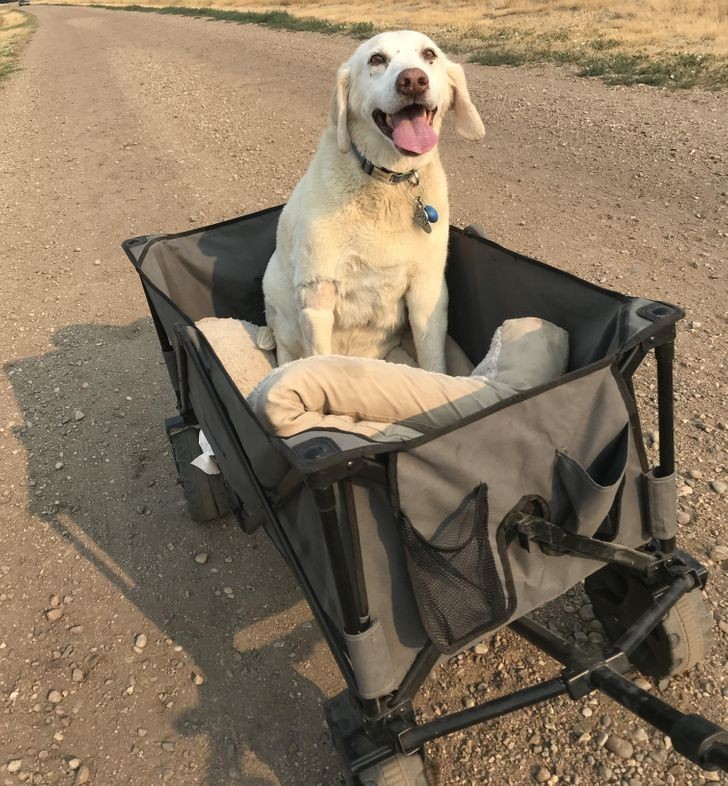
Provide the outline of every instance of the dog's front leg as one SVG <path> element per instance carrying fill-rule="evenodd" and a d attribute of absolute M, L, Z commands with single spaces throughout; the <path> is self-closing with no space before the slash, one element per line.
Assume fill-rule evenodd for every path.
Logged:
<path fill-rule="evenodd" d="M 304 356 L 332 354 L 332 346 L 334 322 L 334 311 L 336 303 L 336 287 L 335 282 L 328 280 L 319 280 L 297 286 L 297 292 L 298 302 L 300 310 L 300 324 L 304 348 Z"/>
<path fill-rule="evenodd" d="M 448 293 L 443 277 L 433 281 L 432 276 L 415 276 L 406 294 L 406 300 L 411 328 L 417 355 L 417 362 L 420 367 L 430 371 L 446 373 L 445 348 L 445 341 L 447 329 L 447 313 Z"/>

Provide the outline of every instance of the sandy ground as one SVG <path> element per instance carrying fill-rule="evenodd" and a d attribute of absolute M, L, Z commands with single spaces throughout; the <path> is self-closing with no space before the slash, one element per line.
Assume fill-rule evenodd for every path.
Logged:
<path fill-rule="evenodd" d="M 131 235 L 184 229 L 282 202 L 309 161 L 326 116 L 334 69 L 354 46 L 351 40 L 180 18 L 67 7 L 33 7 L 39 26 L 23 55 L 22 67 L 0 89 L 0 333 L 3 338 L 0 408 L 0 777 L 3 783 L 186 784 L 337 784 L 341 771 L 323 722 L 320 704 L 342 684 L 293 582 L 264 536 L 245 537 L 230 520 L 210 527 L 193 524 L 186 515 L 162 425 L 175 406 L 140 287 L 118 244 Z M 489 131 L 484 144 L 468 145 L 445 133 L 442 149 L 452 192 L 451 212 L 461 224 L 479 222 L 497 241 L 623 291 L 680 303 L 689 312 L 678 339 L 678 449 L 682 508 L 690 515 L 681 543 L 704 560 L 725 538 L 726 499 L 708 481 L 726 481 L 726 248 L 728 241 L 728 95 L 610 88 L 545 69 L 502 70 L 468 67 L 471 91 Z M 523 784 L 547 770 L 551 783 L 699 784 L 705 777 L 605 700 L 594 698 L 583 707 L 564 701 L 453 737 L 430 751 L 443 784 Z M 553 674 L 556 667 L 505 633 L 491 644 L 492 658 L 471 653 L 433 675 L 420 708 L 423 714 L 457 708 L 480 682 L 488 693 Z M 714 564 L 707 599 L 715 616 L 716 648 L 700 668 L 653 689 L 672 701 L 725 723 L 728 692 L 728 578 L 725 564 Z M 576 590 L 554 612 L 566 631 L 583 630 L 575 611 L 584 601 Z M 631 740 L 632 751 L 624 759 L 600 746 L 604 733 Z M 640 377 L 639 394 L 645 405 L 655 396 L 649 369 Z"/>

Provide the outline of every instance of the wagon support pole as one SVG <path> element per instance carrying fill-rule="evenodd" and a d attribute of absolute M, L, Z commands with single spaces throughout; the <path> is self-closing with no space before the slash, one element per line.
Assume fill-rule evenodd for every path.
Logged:
<path fill-rule="evenodd" d="M 658 424 L 659 438 L 659 458 L 660 462 L 657 474 L 661 477 L 666 477 L 672 475 L 675 469 L 674 422 L 674 397 L 673 374 L 675 350 L 674 336 L 668 341 L 654 348 L 657 367 Z M 669 553 L 675 549 L 675 537 L 667 540 L 661 540 L 660 545 L 663 552 Z"/>
<path fill-rule="evenodd" d="M 338 516 L 335 491 L 332 485 L 319 486 L 311 483 L 315 503 L 319 513 L 329 562 L 341 607 L 345 633 L 352 635 L 361 633 L 370 625 L 363 600 L 359 595 L 359 582 L 353 582 Z M 361 563 L 359 558 L 355 563 Z"/>

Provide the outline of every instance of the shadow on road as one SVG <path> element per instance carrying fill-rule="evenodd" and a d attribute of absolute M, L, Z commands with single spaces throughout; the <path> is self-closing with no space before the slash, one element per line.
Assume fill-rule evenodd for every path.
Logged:
<path fill-rule="evenodd" d="M 149 644 L 142 656 L 157 660 L 157 672 L 169 671 L 182 657 L 165 638 L 181 646 L 188 657 L 167 682 L 186 704 L 197 702 L 193 709 L 157 708 L 177 732 L 177 755 L 173 756 L 174 783 L 235 784 L 331 784 L 338 781 L 336 759 L 323 733 L 320 689 L 304 676 L 319 638 L 306 613 L 299 592 L 277 553 L 263 535 L 245 536 L 230 519 L 203 527 L 188 518 L 164 433 L 164 418 L 174 413 L 174 400 L 150 319 L 143 319 L 129 326 L 81 325 L 64 327 L 54 335 L 55 349 L 44 355 L 21 360 L 5 366 L 26 424 L 15 431 L 28 453 L 30 511 L 72 542 L 79 553 L 148 619 Z M 183 751 L 195 748 L 208 751 L 205 776 L 191 780 L 184 776 L 185 763 L 200 755 Z M 128 629 L 139 628 L 139 614 L 113 599 L 114 612 L 128 615 Z M 148 706 L 138 703 L 139 724 L 150 723 Z M 198 565 L 193 556 L 202 551 L 210 553 L 208 564 Z M 205 683 L 197 688 L 191 681 L 191 671 L 204 675 Z M 207 745 L 192 745 L 184 740 L 206 734 Z M 121 665 L 132 649 L 116 655 Z M 111 612 L 100 603 L 101 618 Z"/>

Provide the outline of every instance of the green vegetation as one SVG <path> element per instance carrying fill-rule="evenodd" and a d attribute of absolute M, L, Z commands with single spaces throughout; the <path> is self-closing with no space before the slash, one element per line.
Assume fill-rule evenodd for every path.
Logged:
<path fill-rule="evenodd" d="M 8 10 L 3 9 L 0 13 L 0 82 L 17 68 L 18 56 L 23 45 L 35 25 L 35 18 L 16 9 Z"/>
<path fill-rule="evenodd" d="M 580 77 L 599 77 L 609 85 L 631 85 L 640 84 L 686 88 L 698 86 L 710 89 L 719 89 L 728 86 L 728 64 L 721 58 L 706 54 L 663 52 L 633 52 L 624 49 L 617 39 L 599 37 L 576 43 L 570 42 L 568 36 L 557 33 L 541 34 L 506 29 L 484 37 L 480 45 L 466 52 L 470 61 L 491 66 L 518 66 L 531 63 L 550 63 L 575 66 Z"/>
<path fill-rule="evenodd" d="M 257 24 L 273 28 L 294 31 L 316 32 L 326 34 L 341 34 L 364 40 L 377 32 L 371 23 L 338 23 L 312 17 L 298 17 L 283 11 L 242 11 L 207 7 L 199 8 L 176 6 L 157 7 L 136 5 L 118 6 L 93 4 L 94 6 L 108 9 L 158 13 L 204 18 L 241 23 Z"/>

